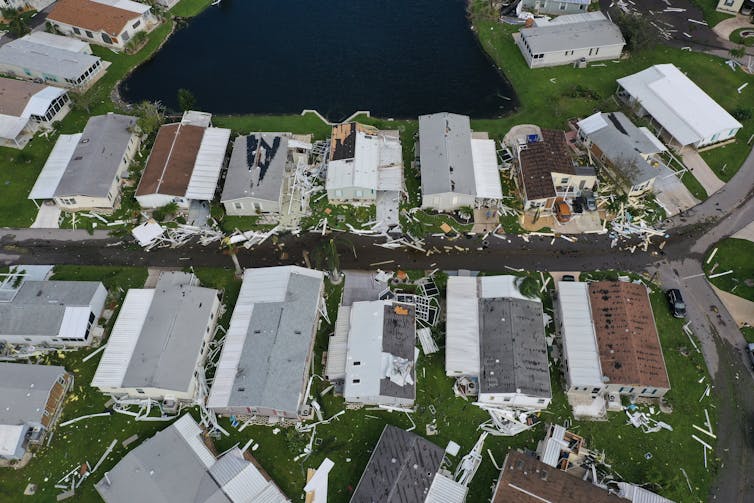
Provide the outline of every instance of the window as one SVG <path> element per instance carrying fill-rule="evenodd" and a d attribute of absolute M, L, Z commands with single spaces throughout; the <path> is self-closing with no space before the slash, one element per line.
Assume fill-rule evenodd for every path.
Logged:
<path fill-rule="evenodd" d="M 140 26 L 141 22 L 142 21 L 138 20 L 132 25 L 132 29 L 133 27 L 134 29 Z"/>
<path fill-rule="evenodd" d="M 601 388 L 593 388 L 592 393 L 598 393 L 600 389 Z"/>
<path fill-rule="evenodd" d="M 564 3 L 560 3 L 559 8 L 559 10 L 564 11 L 566 10 L 566 4 Z"/>
<path fill-rule="evenodd" d="M 540 404 L 541 404 L 545 403 L 545 399 L 538 399 L 537 403 Z"/>
<path fill-rule="evenodd" d="M 77 27 L 73 27 L 73 32 L 78 35 L 81 35 L 81 31 Z"/>
<path fill-rule="evenodd" d="M 595 51 L 594 55 L 597 55 L 599 52 L 599 48 L 596 48 Z"/>
<path fill-rule="evenodd" d="M 356 366 L 360 366 L 361 362 L 360 361 L 356 361 L 352 363 L 354 364 L 352 365 Z"/>
<path fill-rule="evenodd" d="M 240 202 L 234 202 L 233 205 L 236 210 L 240 210 L 243 209 L 243 204 Z"/>
<path fill-rule="evenodd" d="M 724 5 L 730 7 L 731 5 L 732 7 L 735 2 L 735 0 L 725 0 Z"/>
<path fill-rule="evenodd" d="M 61 198 L 61 200 L 62 204 L 67 206 L 76 204 L 76 199 L 74 198 Z"/>
<path fill-rule="evenodd" d="M 560 182 L 562 184 L 568 184 L 569 180 L 569 178 L 567 177 L 563 178 L 562 178 Z"/>
<path fill-rule="evenodd" d="M 103 33 L 101 35 L 102 40 L 106 43 L 108 44 L 112 44 L 113 42 L 113 41 L 107 34 Z"/>
<path fill-rule="evenodd" d="M 139 388 L 136 388 L 136 392 L 140 394 L 144 394 L 144 390 Z"/>
<path fill-rule="evenodd" d="M 354 384 L 358 384 L 360 383 L 360 379 L 353 379 L 352 382 Z"/>
<path fill-rule="evenodd" d="M 86 34 L 88 38 L 94 38 L 92 32 L 88 30 L 86 30 Z"/>
<path fill-rule="evenodd" d="M 128 32 L 124 32 L 122 35 L 122 38 L 124 42 L 127 42 L 130 38 L 130 36 Z"/>

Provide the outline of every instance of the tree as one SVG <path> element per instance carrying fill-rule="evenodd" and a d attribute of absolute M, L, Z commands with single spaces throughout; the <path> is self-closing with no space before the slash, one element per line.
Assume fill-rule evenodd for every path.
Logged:
<path fill-rule="evenodd" d="M 11 8 L 2 9 L 2 16 L 7 22 L 9 33 L 15 38 L 21 37 L 30 31 L 27 20 L 18 9 Z"/>
<path fill-rule="evenodd" d="M 629 51 L 634 52 L 639 52 L 650 49 L 656 46 L 658 42 L 658 34 L 647 17 L 636 14 L 621 13 L 615 18 L 615 22 L 620 29 L 626 41 L 626 46 Z"/>
<path fill-rule="evenodd" d="M 164 120 L 164 113 L 163 108 L 159 103 L 144 101 L 137 105 L 135 110 L 138 117 L 137 120 L 137 126 L 143 135 L 148 136 L 155 132 L 162 124 Z"/>
<path fill-rule="evenodd" d="M 539 293 L 539 281 L 535 277 L 528 275 L 516 278 L 515 284 L 521 294 L 525 297 L 530 298 L 534 298 L 538 297 Z"/>
<path fill-rule="evenodd" d="M 732 58 L 739 59 L 743 57 L 746 53 L 746 49 L 742 46 L 737 47 L 729 49 L 729 53 Z"/>
<path fill-rule="evenodd" d="M 327 269 L 329 272 L 330 279 L 333 284 L 338 284 L 342 279 L 342 272 L 340 268 L 340 261 L 339 248 L 346 248 L 351 249 L 355 256 L 355 248 L 351 240 L 343 237 L 339 236 L 323 242 L 311 253 L 316 266 L 321 269 Z"/>
<path fill-rule="evenodd" d="M 71 105 L 73 109 L 86 112 L 87 116 L 91 114 L 91 109 L 96 103 L 97 97 L 94 91 L 91 90 L 87 92 L 82 91 L 80 92 L 71 92 L 69 95 L 71 101 Z"/>
<path fill-rule="evenodd" d="M 186 111 L 193 110 L 196 104 L 196 98 L 190 90 L 184 88 L 178 89 L 177 96 L 178 104 L 180 109 L 185 112 Z"/>

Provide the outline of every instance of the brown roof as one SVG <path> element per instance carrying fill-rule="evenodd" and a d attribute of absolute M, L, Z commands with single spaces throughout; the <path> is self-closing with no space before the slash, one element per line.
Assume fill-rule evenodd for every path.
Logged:
<path fill-rule="evenodd" d="M 6 78 L 0 78 L 0 114 L 19 117 L 25 108 L 31 97 L 48 86 L 40 84 L 32 82 L 18 80 Z"/>
<path fill-rule="evenodd" d="M 595 327 L 603 374 L 608 377 L 612 384 L 666 388 L 670 387 L 661 347 L 647 290 L 643 284 L 615 281 L 602 281 L 589 284 L 590 303 Z"/>
<path fill-rule="evenodd" d="M 570 156 L 570 152 L 564 132 L 555 130 L 542 129 L 542 141 L 527 144 L 525 150 L 520 151 L 520 165 L 521 179 L 527 199 L 534 200 L 552 197 L 556 195 L 551 173 L 555 172 L 569 174 L 575 174 L 575 169 Z"/>
<path fill-rule="evenodd" d="M 48 20 L 62 23 L 94 31 L 103 31 L 115 37 L 120 35 L 128 22 L 141 16 L 139 13 L 89 0 L 58 0 L 54 5 L 48 16 Z"/>
<path fill-rule="evenodd" d="M 625 500 L 580 478 L 553 467 L 546 465 L 534 457 L 526 455 L 514 450 L 509 452 L 503 464 L 503 468 L 491 503 L 541 503 L 545 501 L 554 503 L 558 502 L 577 503 L 619 503 Z"/>
<path fill-rule="evenodd" d="M 194 167 L 195 162 L 205 130 L 203 127 L 176 123 L 162 126 L 157 135 L 145 169 L 136 192 L 137 196 L 152 194 L 156 193 L 181 197 L 185 195 Z"/>

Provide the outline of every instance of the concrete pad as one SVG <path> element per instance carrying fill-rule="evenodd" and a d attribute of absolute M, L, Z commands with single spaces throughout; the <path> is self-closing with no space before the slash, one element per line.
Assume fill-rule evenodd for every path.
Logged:
<path fill-rule="evenodd" d="M 683 183 L 670 169 L 666 168 L 667 172 L 659 176 L 655 180 L 653 190 L 657 201 L 665 210 L 667 217 L 673 216 L 698 204 L 700 201 L 693 196 Z M 692 176 L 688 173 L 684 173 L 683 176 Z"/>
<path fill-rule="evenodd" d="M 717 176 L 707 164 L 697 151 L 689 148 L 684 150 L 682 157 L 684 164 L 699 182 L 703 187 L 709 196 L 721 189 L 726 184 L 717 177 Z"/>
<path fill-rule="evenodd" d="M 754 302 L 747 300 L 725 291 L 721 290 L 713 285 L 711 285 L 713 289 L 727 309 L 730 314 L 739 326 L 746 324 L 750 326 L 754 326 Z"/>
<path fill-rule="evenodd" d="M 598 211 L 585 211 L 580 214 L 574 214 L 568 222 L 562 223 L 554 219 L 552 230 L 557 233 L 564 234 L 603 233 L 602 222 Z"/>
<path fill-rule="evenodd" d="M 492 208 L 488 208 L 480 208 L 474 209 L 474 224 L 472 228 L 472 233 L 483 234 L 489 232 L 493 232 L 500 223 L 497 209 Z"/>
<path fill-rule="evenodd" d="M 752 222 L 745 227 L 731 236 L 735 238 L 748 240 L 754 242 L 754 222 Z"/>
<path fill-rule="evenodd" d="M 39 228 L 58 229 L 61 212 L 61 210 L 55 205 L 42 204 L 39 209 L 35 221 L 31 224 L 30 228 Z"/>
<path fill-rule="evenodd" d="M 382 228 L 390 228 L 399 224 L 399 207 L 401 196 L 399 191 L 377 191 L 376 198 L 376 221 L 382 223 Z"/>

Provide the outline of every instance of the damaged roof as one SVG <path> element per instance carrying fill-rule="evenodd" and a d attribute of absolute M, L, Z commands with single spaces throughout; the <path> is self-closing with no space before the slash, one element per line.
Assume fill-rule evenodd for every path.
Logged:
<path fill-rule="evenodd" d="M 222 193 L 221 202 L 245 198 L 251 198 L 279 202 L 282 188 L 284 175 L 289 159 L 289 150 L 288 143 L 292 135 L 288 133 L 256 133 L 246 136 L 239 136 L 234 142 L 233 148 Z"/>
<path fill-rule="evenodd" d="M 533 396 L 550 398 L 552 396 L 550 383 L 549 364 L 545 337 L 542 304 L 538 301 L 496 297 L 479 299 L 480 355 L 480 393 L 521 393 Z"/>
<path fill-rule="evenodd" d="M 611 384 L 622 384 L 636 386 L 648 386 L 660 388 L 671 388 L 646 286 L 642 284 L 617 281 L 601 281 L 589 284 L 590 302 L 598 344 L 602 371 Z"/>
<path fill-rule="evenodd" d="M 625 500 L 580 478 L 553 467 L 548 466 L 534 457 L 512 449 L 505 458 L 499 480 L 492 499 L 492 503 L 507 503 L 511 502 L 522 503 L 561 502 L 576 503 L 619 503 Z"/>
<path fill-rule="evenodd" d="M 568 175 L 576 174 L 576 168 L 571 159 L 570 152 L 564 132 L 556 130 L 542 129 L 542 141 L 528 143 L 519 153 L 520 174 L 527 200 L 535 200 L 556 197 L 556 193 L 552 178 L 552 173 L 560 173 Z"/>
<path fill-rule="evenodd" d="M 444 452 L 442 448 L 417 435 L 391 425 L 386 425 L 350 501 L 352 503 L 415 503 L 425 501 L 433 480 L 440 467 Z"/>

